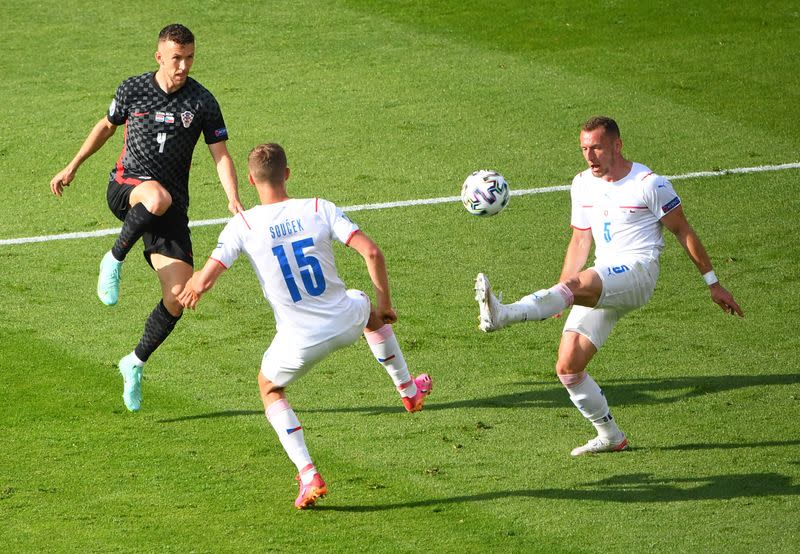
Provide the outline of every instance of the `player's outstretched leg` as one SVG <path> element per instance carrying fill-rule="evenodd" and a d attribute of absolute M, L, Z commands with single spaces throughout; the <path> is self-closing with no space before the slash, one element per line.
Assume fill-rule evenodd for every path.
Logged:
<path fill-rule="evenodd" d="M 365 329 L 364 334 L 371 350 L 376 359 L 384 368 L 400 394 L 402 403 L 408 412 L 415 412 L 422 410 L 426 398 L 432 390 L 432 380 L 428 374 L 422 374 L 415 378 L 411 376 L 391 324 L 386 324 L 375 330 Z"/>
<path fill-rule="evenodd" d="M 479 273 L 476 278 L 475 287 L 476 294 L 475 298 L 479 306 L 479 328 L 486 333 L 498 330 L 512 324 L 527 321 L 536 321 L 546 319 L 562 311 L 573 304 L 574 296 L 570 289 L 563 283 L 559 283 L 548 289 L 543 289 L 524 297 L 518 301 L 511 304 L 501 304 L 502 296 L 498 299 L 493 293 L 488 279 L 483 273 Z"/>
<path fill-rule="evenodd" d="M 127 409 L 132 412 L 138 411 L 141 406 L 142 392 L 141 385 L 144 362 L 139 359 L 133 351 L 121 359 L 118 365 L 124 383 L 123 400 Z"/>
<path fill-rule="evenodd" d="M 120 285 L 122 266 L 123 262 L 116 259 L 113 255 L 111 251 L 108 251 L 101 260 L 97 286 L 97 294 L 102 303 L 109 306 L 115 305 L 118 301 Z"/>

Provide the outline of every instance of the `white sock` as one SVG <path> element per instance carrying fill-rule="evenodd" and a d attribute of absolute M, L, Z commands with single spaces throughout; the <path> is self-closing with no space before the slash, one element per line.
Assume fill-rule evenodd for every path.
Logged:
<path fill-rule="evenodd" d="M 299 474 L 301 482 L 305 485 L 309 484 L 313 480 L 313 476 L 318 472 L 313 464 L 309 464 L 300 470 L 299 469 Z"/>
<path fill-rule="evenodd" d="M 142 367 L 145 365 L 145 362 L 138 358 L 139 357 L 135 354 L 135 350 L 126 356 L 126 357 L 136 365 Z"/>
<path fill-rule="evenodd" d="M 597 430 L 599 437 L 614 441 L 618 440 L 622 434 L 610 412 L 607 401 L 602 391 L 595 381 L 585 371 L 578 374 L 558 375 L 567 390 L 571 400 L 585 418 L 589 420 Z"/>
<path fill-rule="evenodd" d="M 609 411 L 605 417 L 591 422 L 597 431 L 599 437 L 608 440 L 612 442 L 616 442 L 620 440 L 623 434 L 616 423 L 610 411 Z"/>
<path fill-rule="evenodd" d="M 504 305 L 504 311 L 508 319 L 513 322 L 544 320 L 563 311 L 574 303 L 574 295 L 566 285 L 560 283 L 548 289 L 544 289 L 527 296 L 512 304 Z"/>
<path fill-rule="evenodd" d="M 387 372 L 402 397 L 414 397 L 417 393 L 417 388 L 409 372 L 397 339 L 390 324 L 387 324 L 375 331 L 365 331 L 364 335 L 374 356 Z"/>
<path fill-rule="evenodd" d="M 266 417 L 274 429 L 286 453 L 302 477 L 303 473 L 310 464 L 313 468 L 313 463 L 307 449 L 301 425 L 289 403 L 284 398 L 271 404 L 265 412 Z"/>

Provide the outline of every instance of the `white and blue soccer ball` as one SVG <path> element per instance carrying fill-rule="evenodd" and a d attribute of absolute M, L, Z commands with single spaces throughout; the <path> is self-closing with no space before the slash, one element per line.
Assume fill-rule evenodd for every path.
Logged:
<path fill-rule="evenodd" d="M 465 208 L 470 214 L 480 216 L 489 216 L 497 214 L 505 208 L 510 198 L 510 189 L 504 177 L 498 172 L 491 170 L 478 170 L 469 175 L 464 182 L 461 191 L 461 199 Z"/>

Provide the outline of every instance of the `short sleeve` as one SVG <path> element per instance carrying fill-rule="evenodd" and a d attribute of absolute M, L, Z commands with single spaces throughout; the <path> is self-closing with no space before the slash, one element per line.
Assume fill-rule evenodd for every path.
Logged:
<path fill-rule="evenodd" d="M 124 81 L 118 88 L 112 101 L 108 109 L 107 118 L 110 123 L 117 126 L 124 124 L 128 118 L 128 109 L 125 91 L 126 89 Z"/>
<path fill-rule="evenodd" d="M 351 220 L 343 211 L 332 203 L 323 199 L 319 199 L 318 204 L 331 230 L 333 238 L 347 245 L 353 234 L 359 230 L 358 225 Z"/>
<path fill-rule="evenodd" d="M 218 242 L 210 257 L 222 264 L 225 268 L 230 268 L 242 251 L 243 245 L 243 236 L 246 226 L 242 215 L 239 213 L 231 219 L 219 235 Z"/>
<path fill-rule="evenodd" d="M 228 140 L 228 133 L 219 104 L 215 98 L 209 92 L 207 98 L 206 113 L 203 122 L 203 133 L 206 144 L 212 144 L 223 141 Z"/>
<path fill-rule="evenodd" d="M 675 191 L 669 180 L 662 176 L 656 175 L 652 175 L 644 179 L 644 200 L 650 211 L 659 219 L 663 217 L 681 204 L 681 200 Z"/>

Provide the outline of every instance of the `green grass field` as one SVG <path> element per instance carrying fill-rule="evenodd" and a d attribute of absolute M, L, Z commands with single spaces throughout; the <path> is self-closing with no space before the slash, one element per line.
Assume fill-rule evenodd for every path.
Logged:
<path fill-rule="evenodd" d="M 800 432 L 794 418 L 800 405 L 797 323 L 800 253 L 795 229 L 799 168 L 773 172 L 675 180 L 688 216 L 710 252 L 718 275 L 747 312 L 744 321 L 726 316 L 712 303 L 699 275 L 675 240 L 669 236 L 657 292 L 649 305 L 623 319 L 590 367 L 633 445 L 629 452 L 571 460 L 569 450 L 592 436 L 592 429 L 572 406 L 552 370 L 562 322 L 554 319 L 486 335 L 477 331 L 472 287 L 475 274 L 482 270 L 512 300 L 557 280 L 569 234 L 569 196 L 562 192 L 513 197 L 507 210 L 495 218 L 472 218 L 456 202 L 349 213 L 385 249 L 400 320 L 395 328 L 413 373 L 431 372 L 436 385 L 423 413 L 408 415 L 363 341 L 333 355 L 287 391 L 331 492 L 313 511 L 294 511 L 295 473 L 262 413 L 255 380 L 259 361 L 275 330 L 272 315 L 247 261 L 238 262 L 150 360 L 145 371 L 143 411 L 131 415 L 123 407 L 117 361 L 134 347 L 158 295 L 157 282 L 136 248 L 126 265 L 120 305 L 108 309 L 95 299 L 96 267 L 114 237 L 0 245 L 0 544 L 7 552 L 795 552 L 800 538 Z M 223 107 L 246 206 L 257 201 L 244 173 L 246 153 L 258 142 L 278 141 L 288 149 L 294 196 L 323 196 L 342 206 L 456 195 L 466 174 L 483 166 L 499 169 L 516 189 L 567 184 L 584 166 L 578 147 L 578 128 L 591 114 L 611 114 L 621 123 L 626 155 L 665 175 L 800 161 L 796 129 L 800 103 L 800 12 L 794 2 L 660 2 L 657 7 L 637 2 L 402 1 L 192 2 L 65 2 L 3 5 L 0 70 L 0 240 L 118 227 L 105 205 L 106 178 L 120 151 L 121 132 L 87 162 L 61 200 L 51 196 L 48 185 L 105 111 L 120 80 L 152 68 L 157 31 L 174 20 L 188 24 L 198 38 L 194 77 L 214 92 Z M 225 199 L 205 147 L 199 144 L 193 161 L 191 218 L 225 218 Z M 338 267 L 349 287 L 371 290 L 360 256 L 340 247 Z M 220 224 L 193 229 L 194 253 L 201 260 L 214 248 Z"/>

